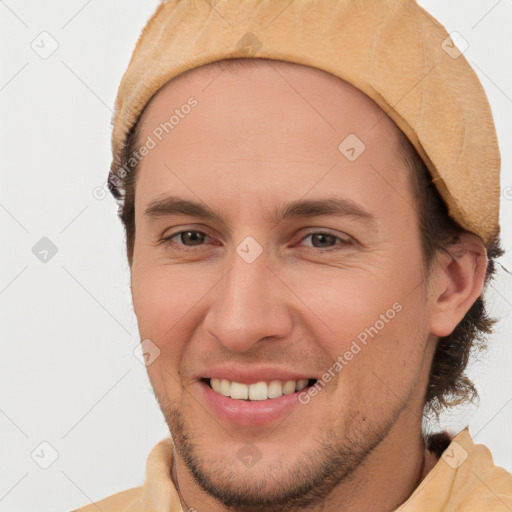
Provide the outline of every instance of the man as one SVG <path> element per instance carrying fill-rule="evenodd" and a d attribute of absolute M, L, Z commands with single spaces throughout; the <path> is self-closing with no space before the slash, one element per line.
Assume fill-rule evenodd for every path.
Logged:
<path fill-rule="evenodd" d="M 273 1 L 218 2 L 215 7 L 198 0 L 162 3 L 144 29 L 119 90 L 114 121 L 111 185 L 126 229 L 132 295 L 150 381 L 173 437 L 159 442 L 149 455 L 144 486 L 113 495 L 80 511 L 350 511 L 512 510 L 512 475 L 495 465 L 487 448 L 474 444 L 467 428 L 454 437 L 444 433 L 425 439 L 422 434 L 423 414 L 473 397 L 476 391 L 463 373 L 470 348 L 490 326 L 481 294 L 500 249 L 498 236 L 499 154 L 491 113 L 480 83 L 443 28 L 413 1 L 300 0 L 289 4 Z"/>

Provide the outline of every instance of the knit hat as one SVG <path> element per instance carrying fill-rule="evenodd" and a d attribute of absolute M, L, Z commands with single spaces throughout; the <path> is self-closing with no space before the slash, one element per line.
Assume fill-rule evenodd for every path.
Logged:
<path fill-rule="evenodd" d="M 172 0 L 160 3 L 142 31 L 118 90 L 113 119 L 112 146 L 113 158 L 109 178 L 109 188 L 116 198 L 122 200 L 119 177 L 126 162 L 126 142 L 130 131 L 147 103 L 168 81 L 190 69 L 218 60 L 240 58 L 262 58 L 286 61 L 318 68 L 349 82 L 375 101 L 406 135 L 426 165 L 451 217 L 465 229 L 480 236 L 489 248 L 499 235 L 500 155 L 492 113 L 484 90 L 477 76 L 463 55 L 467 44 L 459 33 L 449 35 L 443 26 L 413 0 L 296 0 L 289 2 L 274 0 L 218 0 L 212 3 L 201 0 Z"/>

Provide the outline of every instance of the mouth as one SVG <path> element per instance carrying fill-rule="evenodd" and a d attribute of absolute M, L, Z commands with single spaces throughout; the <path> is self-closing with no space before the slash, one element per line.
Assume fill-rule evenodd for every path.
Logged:
<path fill-rule="evenodd" d="M 203 378 L 199 379 L 216 393 L 222 396 L 237 400 L 249 402 L 254 401 L 271 401 L 303 390 L 315 384 L 318 379 L 282 380 L 278 380 L 262 381 L 249 384 L 242 383 L 226 379 L 212 378 Z"/>

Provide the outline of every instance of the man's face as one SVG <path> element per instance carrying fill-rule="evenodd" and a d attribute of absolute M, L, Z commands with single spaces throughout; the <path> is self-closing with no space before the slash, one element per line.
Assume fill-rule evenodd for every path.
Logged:
<path fill-rule="evenodd" d="M 144 144 L 149 136 L 158 143 L 140 163 L 135 196 L 136 232 L 132 270 L 132 295 L 142 340 L 150 339 L 161 353 L 148 367 L 149 378 L 172 434 L 177 451 L 178 475 L 189 470 L 201 487 L 226 504 L 249 508 L 257 502 L 301 504 L 327 493 L 348 474 L 353 473 L 382 441 L 392 437 L 397 441 L 414 427 L 421 429 L 421 416 L 433 345 L 429 332 L 428 301 L 424 284 L 421 245 L 409 171 L 398 151 L 399 130 L 377 105 L 352 86 L 320 70 L 286 63 L 254 60 L 252 69 L 207 74 L 197 69 L 166 85 L 152 100 L 141 125 L 139 140 Z M 148 207 L 171 196 L 209 208 L 218 218 L 204 217 L 189 211 L 146 214 Z M 160 143 L 153 131 L 179 109 L 179 120 Z M 197 106 L 181 109 L 191 96 L 197 100 Z M 255 400 L 234 399 L 225 394 L 243 397 L 248 391 Z M 335 211 L 318 211 L 318 206 L 336 206 Z M 315 378 L 317 384 L 295 392 Z M 301 207 L 286 209 L 295 202 L 305 202 Z"/>

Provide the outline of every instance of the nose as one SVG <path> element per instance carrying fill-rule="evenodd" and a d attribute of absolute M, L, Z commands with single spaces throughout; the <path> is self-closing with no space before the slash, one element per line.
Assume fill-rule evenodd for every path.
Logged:
<path fill-rule="evenodd" d="M 228 349 L 238 352 L 246 352 L 266 337 L 268 341 L 286 337 L 292 330 L 292 320 L 288 304 L 290 297 L 287 289 L 276 275 L 276 270 L 268 268 L 267 259 L 262 255 L 252 263 L 248 263 L 235 253 L 232 267 L 224 277 L 212 291 L 211 304 L 203 323 L 204 328 Z"/>

